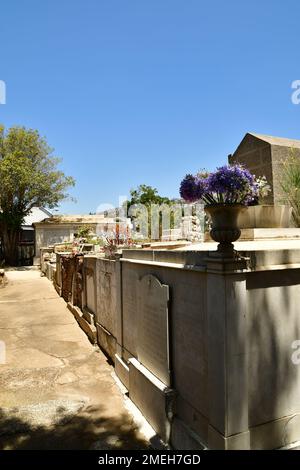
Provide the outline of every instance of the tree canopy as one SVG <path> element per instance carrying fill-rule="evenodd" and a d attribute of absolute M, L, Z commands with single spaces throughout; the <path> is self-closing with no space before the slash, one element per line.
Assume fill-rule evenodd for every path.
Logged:
<path fill-rule="evenodd" d="M 145 184 L 141 184 L 135 189 L 130 189 L 130 198 L 127 202 L 127 206 L 128 214 L 134 223 L 134 229 L 136 233 L 136 236 L 141 235 L 145 238 L 150 238 L 154 234 L 156 225 L 152 217 L 153 213 L 153 209 L 155 205 L 161 208 L 164 206 L 171 206 L 174 201 L 166 197 L 160 196 L 157 189 L 151 186 Z M 157 233 L 162 233 L 162 214 L 160 210 L 158 210 L 157 231 Z M 173 211 L 170 215 L 170 227 L 173 228 L 174 220 Z M 137 209 L 132 212 L 133 208 Z"/>
<path fill-rule="evenodd" d="M 135 189 L 131 189 L 130 192 L 131 199 L 129 201 L 129 206 L 136 204 L 142 204 L 148 206 L 152 204 L 169 204 L 172 202 L 167 197 L 163 197 L 159 195 L 157 189 L 145 184 L 141 184 Z"/>
<path fill-rule="evenodd" d="M 74 179 L 66 175 L 57 168 L 61 160 L 53 155 L 53 150 L 48 144 L 45 138 L 41 137 L 37 130 L 16 126 L 7 130 L 0 124 L 0 234 L 4 247 L 5 257 L 10 263 L 14 261 L 16 253 L 17 234 L 20 229 L 24 219 L 34 206 L 53 208 L 57 207 L 60 201 L 68 197 L 67 188 L 74 185 Z"/>

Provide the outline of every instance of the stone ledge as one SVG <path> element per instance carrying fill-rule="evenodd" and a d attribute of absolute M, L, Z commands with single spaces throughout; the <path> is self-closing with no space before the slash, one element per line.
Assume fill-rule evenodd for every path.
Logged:
<path fill-rule="evenodd" d="M 255 450 L 280 448 L 289 444 L 294 443 L 300 440 L 300 414 L 295 414 L 250 428 L 251 449 Z"/>
<path fill-rule="evenodd" d="M 208 448 L 212 450 L 250 450 L 250 432 L 248 431 L 229 436 L 225 436 L 218 431 L 210 425 L 208 427 Z"/>
<path fill-rule="evenodd" d="M 140 410 L 150 424 L 166 444 L 170 443 L 171 424 L 175 410 L 175 390 L 171 389 L 164 384 L 146 368 L 134 358 L 129 358 L 129 397 Z"/>
<path fill-rule="evenodd" d="M 115 354 L 115 372 L 117 376 L 122 383 L 126 388 L 128 391 L 129 387 L 129 368 L 125 361 L 117 354 Z"/>
<path fill-rule="evenodd" d="M 196 433 L 180 419 L 177 417 L 175 417 L 172 423 L 171 438 L 171 443 L 173 448 L 177 450 L 206 450 L 207 448 L 205 444 L 201 441 L 197 433 Z"/>
<path fill-rule="evenodd" d="M 116 345 L 116 340 L 114 336 L 100 324 L 96 323 L 97 338 L 98 344 L 100 347 L 105 353 L 113 362 L 115 361 Z"/>
<path fill-rule="evenodd" d="M 95 326 L 88 323 L 86 319 L 83 316 L 83 314 L 81 310 L 77 306 L 73 306 L 69 301 L 67 305 L 68 308 L 72 313 L 82 329 L 85 332 L 92 344 L 96 344 L 97 342 L 97 330 Z"/>

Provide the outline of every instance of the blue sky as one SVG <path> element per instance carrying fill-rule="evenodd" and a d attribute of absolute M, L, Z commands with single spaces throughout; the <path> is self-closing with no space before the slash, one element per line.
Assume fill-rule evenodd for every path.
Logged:
<path fill-rule="evenodd" d="M 1 3 L 0 41 L 1 45 L 0 79 L 7 83 L 7 104 L 0 106 L 0 121 L 8 127 L 16 124 L 38 129 L 63 160 L 62 169 L 76 178 L 76 186 L 72 192 L 78 201 L 61 204 L 60 212 L 85 213 L 95 210 L 100 203 L 109 202 L 117 205 L 119 195 L 129 194 L 129 189 L 143 183 L 157 187 L 162 195 L 177 197 L 180 181 L 185 174 L 203 168 L 211 169 L 226 162 L 228 154 L 233 152 L 244 135 L 248 131 L 300 139 L 300 107 L 291 103 L 291 82 L 300 78 L 299 26 L 300 4 L 295 0 L 228 1 L 176 0 L 6 0 Z"/>

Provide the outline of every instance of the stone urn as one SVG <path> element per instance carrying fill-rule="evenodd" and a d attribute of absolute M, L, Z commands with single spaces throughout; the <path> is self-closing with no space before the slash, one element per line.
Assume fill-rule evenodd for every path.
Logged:
<path fill-rule="evenodd" d="M 218 243 L 218 252 L 220 253 L 229 255 L 234 253 L 234 249 L 233 242 L 237 240 L 241 236 L 241 231 L 238 225 L 238 218 L 241 211 L 246 210 L 246 206 L 239 204 L 223 204 L 218 204 L 205 206 L 205 212 L 211 217 L 211 227 L 210 234 L 212 239 Z"/>

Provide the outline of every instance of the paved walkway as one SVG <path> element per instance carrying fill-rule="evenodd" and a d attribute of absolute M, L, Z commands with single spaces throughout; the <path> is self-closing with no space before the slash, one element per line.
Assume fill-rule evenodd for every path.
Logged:
<path fill-rule="evenodd" d="M 24 271 L 11 271 L 7 273 L 8 283 L 4 288 L 0 288 L 0 341 L 4 341 L 6 346 L 6 362 L 0 365 L 0 449 L 132 449 L 145 448 L 147 444 L 126 408 L 123 396 L 111 375 L 113 370 L 102 353 L 93 347 L 79 327 L 63 300 L 59 298 L 50 282 L 37 271 L 24 269 Z"/>

